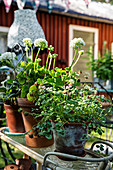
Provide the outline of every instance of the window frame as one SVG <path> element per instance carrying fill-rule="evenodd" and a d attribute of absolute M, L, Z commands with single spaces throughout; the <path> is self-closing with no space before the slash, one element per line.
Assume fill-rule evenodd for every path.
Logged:
<path fill-rule="evenodd" d="M 9 29 L 8 27 L 0 26 L 0 32 L 7 33 L 8 33 Z"/>
<path fill-rule="evenodd" d="M 70 46 L 70 42 L 73 38 L 73 34 L 74 30 L 86 32 L 90 32 L 94 33 L 94 58 L 95 60 L 98 59 L 98 44 L 99 30 L 98 28 L 95 28 L 83 26 L 74 25 L 70 24 L 69 27 L 69 44 Z M 73 48 L 70 48 L 69 46 L 69 67 L 71 65 L 73 58 Z"/>
<path fill-rule="evenodd" d="M 9 27 L 0 26 L 0 33 L 5 33 L 8 37 Z"/>

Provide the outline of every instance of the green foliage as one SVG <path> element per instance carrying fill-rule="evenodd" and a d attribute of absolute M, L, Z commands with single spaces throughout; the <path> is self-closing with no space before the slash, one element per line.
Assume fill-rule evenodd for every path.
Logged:
<path fill-rule="evenodd" d="M 79 76 L 76 72 L 72 71 L 73 66 L 75 66 L 75 65 L 83 52 L 84 51 L 79 51 L 78 53 L 78 57 L 75 62 L 75 59 L 77 54 L 78 48 L 79 50 L 78 41 L 80 44 L 84 44 L 82 39 L 81 38 L 77 39 L 75 38 L 71 45 L 74 47 L 75 51 L 74 59 L 73 60 L 71 66 L 65 68 L 65 69 L 60 68 L 53 66 L 50 70 L 50 67 L 47 68 L 47 61 L 46 63 L 46 67 L 40 67 L 39 64 L 36 68 L 37 77 L 36 82 L 29 87 L 29 91 L 27 95 L 28 100 L 33 101 L 36 106 L 36 108 L 32 109 L 32 114 L 35 119 L 40 118 L 40 121 L 38 121 L 36 127 L 34 127 L 38 129 L 38 135 L 41 136 L 43 135 L 47 137 L 47 138 L 51 138 L 51 130 L 53 129 L 55 130 L 57 134 L 64 135 L 65 133 L 64 128 L 67 122 L 68 123 L 82 123 L 83 126 L 89 126 L 89 131 L 93 130 L 101 135 L 103 131 L 102 131 L 100 123 L 103 124 L 105 123 L 105 119 L 106 113 L 102 106 L 100 98 L 95 93 L 96 90 L 87 85 L 82 85 L 79 80 Z M 51 55 L 49 50 L 50 62 L 51 64 L 52 55 Z M 55 122 L 55 126 L 51 126 L 51 121 Z M 28 83 L 28 79 L 27 77 L 27 81 Z M 109 109 L 108 112 L 109 114 Z"/>
<path fill-rule="evenodd" d="M 64 135 L 64 130 L 65 124 L 69 122 L 72 123 L 81 123 L 87 127 L 87 123 L 91 132 L 93 130 L 101 135 L 103 131 L 102 132 L 101 125 L 98 123 L 104 124 L 106 119 L 105 120 L 106 113 L 104 109 L 102 107 L 101 100 L 100 96 L 96 96 L 95 93 L 96 90 L 87 85 L 83 85 L 78 81 L 78 77 L 76 73 L 71 70 L 67 72 L 67 67 L 64 71 L 60 68 L 55 68 L 55 70 L 53 70 L 49 71 L 49 75 L 48 77 L 38 78 L 37 80 L 37 84 L 34 85 L 29 88 L 28 98 L 29 100 L 34 102 L 37 107 L 35 112 L 35 108 L 33 111 L 33 115 L 35 118 L 40 117 L 41 117 L 41 121 L 37 122 L 37 128 L 41 130 L 40 131 L 39 135 L 44 135 L 48 134 L 46 130 L 45 129 L 45 123 L 49 122 L 51 120 L 55 122 L 55 127 L 48 126 L 47 130 L 55 129 L 58 135 L 59 134 Z M 40 113 L 38 116 L 37 112 L 37 110 L 39 114 Z M 108 110 L 109 114 L 110 110 Z"/>
<path fill-rule="evenodd" d="M 113 76 L 113 60 L 112 56 L 111 51 L 106 48 L 106 44 L 104 41 L 104 47 L 102 57 L 99 53 L 98 59 L 96 60 L 94 60 L 94 55 L 93 57 L 91 48 L 89 49 L 88 54 L 89 58 L 89 62 L 87 64 L 92 71 L 94 71 L 95 74 L 96 72 L 96 76 L 101 79 L 105 80 L 105 81 L 110 79 L 111 80 Z"/>

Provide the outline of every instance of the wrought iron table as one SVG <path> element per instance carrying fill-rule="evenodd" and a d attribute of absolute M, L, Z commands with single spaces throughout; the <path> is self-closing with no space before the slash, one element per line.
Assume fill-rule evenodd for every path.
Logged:
<path fill-rule="evenodd" d="M 16 136 L 12 135 L 8 135 L 3 132 L 3 130 L 6 128 L 1 128 L 0 131 L 0 139 L 10 144 L 18 149 L 26 155 L 29 156 L 35 160 L 36 160 L 37 164 L 37 170 L 49 170 L 53 169 L 60 170 L 66 169 L 75 170 L 80 169 L 80 170 L 84 169 L 90 170 L 94 170 L 98 169 L 99 170 L 105 170 L 112 169 L 111 166 L 111 164 L 109 160 L 113 158 L 113 153 L 106 157 L 102 157 L 102 156 L 92 151 L 93 149 L 94 144 L 99 143 L 100 143 L 99 141 L 93 144 L 90 150 L 85 149 L 86 154 L 85 157 L 72 156 L 72 155 L 57 153 L 54 152 L 54 145 L 51 146 L 46 148 L 33 148 L 26 146 L 25 139 L 24 135 L 18 135 Z M 69 159 L 71 158 L 71 160 L 62 160 L 61 158 L 59 159 L 58 155 L 63 158 L 66 157 Z M 110 144 L 106 142 L 102 142 L 101 140 L 102 143 L 107 144 L 113 149 L 113 146 Z"/>

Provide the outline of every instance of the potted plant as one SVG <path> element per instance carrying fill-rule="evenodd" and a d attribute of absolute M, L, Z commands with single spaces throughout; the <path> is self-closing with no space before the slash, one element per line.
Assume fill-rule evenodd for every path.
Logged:
<path fill-rule="evenodd" d="M 33 109 L 33 113 L 32 114 L 34 118 L 42 118 L 37 123 L 35 127 L 38 131 L 38 136 L 52 137 L 51 133 L 47 133 L 53 130 L 54 134 L 55 143 L 56 151 L 63 152 L 76 155 L 83 155 L 83 150 L 87 134 L 89 128 L 89 131 L 93 130 L 101 135 L 102 131 L 100 123 L 105 123 L 105 117 L 106 113 L 102 106 L 100 99 L 95 93 L 95 89 L 94 89 L 87 85 L 81 85 L 78 74 L 72 70 L 78 61 L 80 57 L 83 53 L 83 50 L 79 50 L 84 43 L 83 39 L 79 38 L 76 38 L 71 41 L 71 45 L 75 50 L 75 54 L 71 66 L 67 67 L 63 70 L 62 68 L 55 67 L 55 62 L 56 54 L 50 54 L 50 61 L 48 67 L 48 77 L 45 72 L 44 77 L 39 77 L 34 85 L 29 88 L 29 92 L 27 95 L 28 100 L 34 102 L 37 107 Z M 50 70 L 50 65 L 53 59 L 53 65 Z M 51 121 L 53 126 L 52 127 L 50 121 Z M 37 114 L 38 111 L 41 114 Z"/>
<path fill-rule="evenodd" d="M 19 64 L 19 65 L 21 69 L 17 75 L 16 78 L 17 83 L 18 81 L 20 91 L 20 95 L 18 97 L 18 104 L 21 109 L 19 110 L 22 111 L 22 115 L 25 127 L 26 132 L 30 131 L 29 132 L 26 136 L 25 134 L 26 143 L 28 146 L 37 147 L 43 147 L 48 146 L 53 144 L 54 142 L 53 138 L 51 139 L 43 137 L 37 138 L 36 131 L 32 128 L 38 123 L 36 122 L 40 120 L 38 119 L 34 119 L 33 114 L 33 108 L 37 108 L 34 103 L 34 100 L 30 101 L 27 98 L 28 93 L 29 91 L 29 87 L 33 85 L 36 81 L 38 77 L 39 78 L 43 79 L 44 75 L 46 75 L 46 77 L 50 76 L 47 68 L 48 60 L 51 54 L 51 52 L 53 49 L 53 47 L 51 45 L 49 48 L 49 54 L 47 58 L 46 65 L 47 66 L 40 66 L 39 62 L 42 60 L 39 57 L 40 52 L 47 48 L 48 43 L 47 42 L 45 39 L 39 38 L 41 39 L 36 39 L 34 43 L 32 42 L 30 38 L 27 38 L 22 41 L 25 43 L 26 59 L 27 60 L 20 63 Z M 33 48 L 33 44 L 37 50 L 36 55 L 35 54 Z M 29 53 L 31 54 L 31 58 L 29 58 Z M 40 114 L 40 112 L 36 113 L 39 114 Z M 32 58 L 35 57 L 35 59 Z M 50 133 L 52 133 L 51 131 Z"/>
<path fill-rule="evenodd" d="M 89 49 L 88 54 L 89 58 L 89 62 L 86 64 L 89 65 L 89 70 L 90 68 L 93 72 L 93 76 L 99 79 L 99 82 L 106 88 L 111 90 L 112 88 L 113 90 L 113 78 L 112 80 L 113 74 L 113 60 L 111 51 L 106 47 L 107 42 L 105 40 L 103 44 L 104 47 L 102 52 L 102 56 L 99 52 L 98 59 L 95 60 L 93 55 L 92 54 L 92 48 Z M 109 82 L 108 84 L 106 83 Z"/>
<path fill-rule="evenodd" d="M 17 81 L 16 83 L 15 80 L 16 74 L 18 70 L 18 66 L 13 63 L 16 62 L 17 58 L 14 53 L 8 52 L 4 52 L 0 57 L 0 62 L 1 68 L 0 66 L 0 71 L 4 72 L 5 76 L 6 74 L 6 78 L 5 80 L 1 82 L 2 86 L 0 86 L 0 92 L 2 93 L 1 97 L 4 103 L 4 107 L 6 112 L 7 122 L 9 129 L 10 132 L 13 133 L 20 133 L 25 131 L 23 122 L 22 115 L 18 112 L 18 108 L 19 108 L 17 104 L 17 97 L 19 93 L 19 89 Z"/>

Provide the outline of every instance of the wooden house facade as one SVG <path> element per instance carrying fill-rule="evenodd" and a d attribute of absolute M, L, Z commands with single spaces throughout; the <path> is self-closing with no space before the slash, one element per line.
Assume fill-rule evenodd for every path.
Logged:
<path fill-rule="evenodd" d="M 47 8 L 40 7 L 37 12 L 36 14 L 39 22 L 42 27 L 45 34 L 46 39 L 48 43 L 53 45 L 54 47 L 54 52 L 58 54 L 58 58 L 57 60 L 61 61 L 60 65 L 64 64 L 67 66 L 71 63 L 73 55 L 73 52 L 71 48 L 70 50 L 69 44 L 70 40 L 74 38 L 75 37 L 81 37 L 86 41 L 86 45 L 85 49 L 87 52 L 87 50 L 91 44 L 94 48 L 93 47 L 94 53 L 94 57 L 97 58 L 98 56 L 98 51 L 102 51 L 103 41 L 107 41 L 107 47 L 111 48 L 113 40 L 113 20 L 109 19 L 94 17 L 83 15 L 76 14 L 54 10 L 49 14 Z M 1 2 L 0 5 L 0 35 L 4 35 L 5 37 L 8 32 L 8 30 L 13 22 L 14 18 L 14 11 L 18 9 L 16 5 L 12 5 L 10 10 L 9 13 L 5 13 L 5 8 L 3 2 Z M 75 71 L 80 70 L 80 69 L 84 71 L 88 69 L 86 69 L 86 65 L 85 63 L 89 60 L 87 59 L 82 59 L 78 65 L 75 69 Z M 91 76 L 90 79 L 92 79 Z"/>

